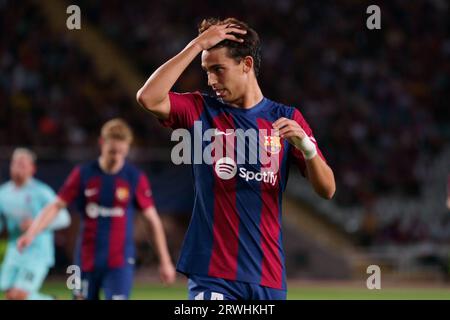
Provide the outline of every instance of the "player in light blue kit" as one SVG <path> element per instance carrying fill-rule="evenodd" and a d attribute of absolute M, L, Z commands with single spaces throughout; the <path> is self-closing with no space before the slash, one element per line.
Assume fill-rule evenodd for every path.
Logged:
<path fill-rule="evenodd" d="M 13 153 L 10 168 L 11 180 L 0 186 L 0 218 L 4 218 L 8 234 L 8 245 L 4 260 L 0 270 L 0 291 L 6 291 L 6 298 L 13 300 L 45 300 L 53 298 L 38 292 L 49 270 L 54 264 L 54 252 L 53 231 L 68 226 L 70 222 L 70 217 L 66 209 L 61 210 L 56 221 L 37 237 L 33 243 L 21 253 L 16 248 L 16 242 L 18 238 L 31 224 L 43 207 L 55 199 L 55 193 L 49 186 L 33 178 L 35 171 L 35 156 L 33 152 L 24 148 L 17 148 Z"/>

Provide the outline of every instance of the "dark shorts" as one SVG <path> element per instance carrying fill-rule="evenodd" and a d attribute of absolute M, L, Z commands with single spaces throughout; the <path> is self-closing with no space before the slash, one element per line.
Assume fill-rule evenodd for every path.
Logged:
<path fill-rule="evenodd" d="M 74 299 L 78 298 L 90 300 L 98 300 L 100 297 L 100 290 L 103 289 L 105 299 L 110 300 L 124 300 L 129 299 L 133 283 L 134 267 L 135 266 L 126 264 L 124 267 L 116 268 L 99 269 L 91 272 L 81 272 L 81 290 L 74 290 Z"/>
<path fill-rule="evenodd" d="M 286 290 L 275 289 L 256 284 L 237 281 L 227 280 L 219 278 L 196 275 L 192 274 L 188 276 L 188 296 L 189 300 L 286 300 L 287 292 Z"/>

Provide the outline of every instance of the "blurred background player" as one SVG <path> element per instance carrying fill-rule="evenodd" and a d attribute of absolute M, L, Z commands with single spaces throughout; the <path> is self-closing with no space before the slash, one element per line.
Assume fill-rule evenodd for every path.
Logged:
<path fill-rule="evenodd" d="M 135 210 L 140 208 L 150 224 L 154 243 L 160 263 L 160 275 L 162 282 L 170 284 L 175 280 L 175 271 L 167 248 L 164 230 L 154 204 L 148 179 L 142 172 L 126 160 L 133 139 L 132 132 L 128 125 L 121 119 L 112 119 L 103 125 L 99 142 L 101 153 L 97 160 L 75 167 L 60 190 L 57 199 L 45 208 L 41 216 L 18 241 L 19 251 L 28 246 L 33 240 L 53 219 L 58 211 L 75 201 L 82 215 L 82 226 L 79 232 L 79 239 L 74 262 L 81 267 L 81 291 L 74 291 L 74 298 L 94 300 L 99 298 L 100 289 L 103 288 L 106 299 L 128 299 L 132 288 L 135 259 L 135 251 L 133 235 Z"/>
<path fill-rule="evenodd" d="M 243 22 L 233 18 L 223 20 L 209 19 L 203 21 L 199 29 L 199 36 L 193 40 L 178 54 L 155 71 L 137 94 L 138 102 L 158 117 L 165 127 L 189 129 L 195 140 L 194 121 L 200 121 L 204 129 L 213 128 L 224 133 L 229 129 L 257 130 L 259 138 L 255 150 L 240 150 L 233 145 L 235 152 L 219 159 L 216 152 L 213 167 L 205 163 L 193 166 L 196 192 L 196 199 L 192 218 L 177 267 L 180 272 L 188 275 L 189 299 L 286 299 L 286 279 L 284 255 L 281 233 L 281 198 L 287 182 L 289 163 L 296 164 L 307 178 L 318 195 L 326 199 L 332 199 L 336 188 L 333 173 L 319 149 L 308 124 L 298 110 L 270 100 L 264 97 L 257 80 L 261 56 L 259 35 Z M 169 92 L 183 72 L 200 52 L 202 67 L 208 76 L 208 85 L 214 90 L 216 97 L 204 96 L 198 92 L 181 94 Z M 247 156 L 245 164 L 236 165 L 236 157 L 259 153 L 258 145 L 263 145 L 273 161 L 269 170 L 260 159 L 257 164 L 249 163 Z M 222 177 L 217 166 L 224 161 L 235 170 L 233 175 Z M 275 180 L 250 179 L 259 175 L 272 175 Z M 241 175 L 243 171 L 250 173 L 245 180 Z M 208 144 L 202 143 L 204 150 Z M 222 138 L 225 134 L 214 138 Z"/>
<path fill-rule="evenodd" d="M 6 298 L 13 300 L 43 300 L 54 299 L 50 296 L 40 293 L 39 290 L 55 260 L 53 231 L 68 226 L 70 222 L 70 216 L 66 209 L 56 210 L 55 215 L 55 221 L 47 228 L 42 230 L 42 233 L 38 235 L 32 245 L 21 252 L 16 249 L 16 242 L 19 236 L 28 229 L 41 210 L 55 199 L 55 192 L 47 185 L 33 177 L 36 170 L 35 162 L 36 158 L 33 152 L 24 148 L 17 148 L 13 153 L 10 166 L 10 176 L 11 180 L 0 186 L 0 214 L 5 217 L 8 236 L 8 244 L 6 253 L 0 273 L 0 289 L 6 292 Z"/>

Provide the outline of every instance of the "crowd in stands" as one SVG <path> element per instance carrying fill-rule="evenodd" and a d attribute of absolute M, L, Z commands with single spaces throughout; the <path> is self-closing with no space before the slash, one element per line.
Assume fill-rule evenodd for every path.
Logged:
<path fill-rule="evenodd" d="M 448 23 L 448 3 L 444 1 L 388 1 L 381 6 L 381 30 L 370 30 L 366 28 L 367 9 L 371 2 L 333 1 L 260 0 L 179 2 L 175 0 L 153 1 L 82 1 L 75 2 L 80 6 L 83 17 L 114 43 L 145 77 L 186 45 L 197 33 L 196 27 L 203 17 L 213 16 L 222 17 L 234 16 L 247 22 L 258 31 L 261 38 L 263 55 L 260 81 L 264 94 L 269 98 L 299 108 L 309 122 L 324 153 L 335 173 L 338 189 L 335 201 L 341 205 L 353 205 L 372 201 L 380 195 L 390 193 L 412 196 L 419 194 L 422 181 L 417 169 L 418 157 L 432 158 L 447 144 L 450 135 L 448 106 L 450 87 L 450 41 Z M 117 79 L 104 80 L 99 78 L 91 61 L 76 45 L 65 38 L 66 29 L 57 34 L 51 31 L 39 11 L 29 2 L 0 1 L 1 36 L 0 41 L 0 145 L 49 145 L 62 149 L 75 145 L 95 144 L 100 124 L 109 117 L 119 115 L 127 119 L 139 134 L 142 146 L 149 147 L 162 143 L 152 138 L 156 129 L 149 127 L 133 96 L 128 96 L 117 84 Z M 197 61 L 186 72 L 176 88 L 179 92 L 198 89 L 207 92 L 206 80 Z"/>
<path fill-rule="evenodd" d="M 143 116 L 145 111 L 137 107 L 134 99 L 128 96 L 115 78 L 103 78 L 99 77 L 94 64 L 88 55 L 80 50 L 78 45 L 66 37 L 67 28 L 55 33 L 37 6 L 28 0 L 18 3 L 11 1 L 0 1 L 0 88 L 0 145 L 5 146 L 19 145 L 49 147 L 62 151 L 73 146 L 96 146 L 101 124 L 112 117 L 119 116 L 132 123 L 139 139 L 145 139 L 145 143 L 151 146 L 155 141 L 155 129 L 146 124 L 147 117 Z"/>

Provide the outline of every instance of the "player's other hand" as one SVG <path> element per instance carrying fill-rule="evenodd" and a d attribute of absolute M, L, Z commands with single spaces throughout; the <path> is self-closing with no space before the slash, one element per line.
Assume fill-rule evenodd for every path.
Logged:
<path fill-rule="evenodd" d="M 24 234 L 18 238 L 16 245 L 19 252 L 21 252 L 33 242 L 34 238 L 33 236 L 27 233 Z"/>
<path fill-rule="evenodd" d="M 281 117 L 273 123 L 273 128 L 277 130 L 280 137 L 285 139 L 296 148 L 302 152 L 304 157 L 308 160 L 314 158 L 317 154 L 317 149 L 312 137 L 310 138 L 305 132 L 301 126 L 294 120 Z"/>
<path fill-rule="evenodd" d="M 241 38 L 236 36 L 235 34 L 239 34 L 243 35 L 247 33 L 247 31 L 242 29 L 235 25 L 230 24 L 228 25 L 216 25 L 212 26 L 202 33 L 196 38 L 193 41 L 198 45 L 199 45 L 202 50 L 207 50 L 226 39 L 238 42 L 242 42 L 245 41 Z"/>
<path fill-rule="evenodd" d="M 33 219 L 29 218 L 24 218 L 26 219 L 23 219 L 20 225 L 20 228 L 22 232 L 28 231 L 27 230 L 31 225 L 33 223 Z"/>
<path fill-rule="evenodd" d="M 160 278 L 162 282 L 166 285 L 172 284 L 175 281 L 176 277 L 176 272 L 175 268 L 171 262 L 167 262 L 169 263 L 161 263 L 159 267 Z"/>
<path fill-rule="evenodd" d="M 289 143 L 290 143 L 299 149 L 301 145 L 301 141 L 306 137 L 306 134 L 299 124 L 296 121 L 282 117 L 273 123 L 273 128 L 277 130 L 281 138 L 287 139 Z"/>

